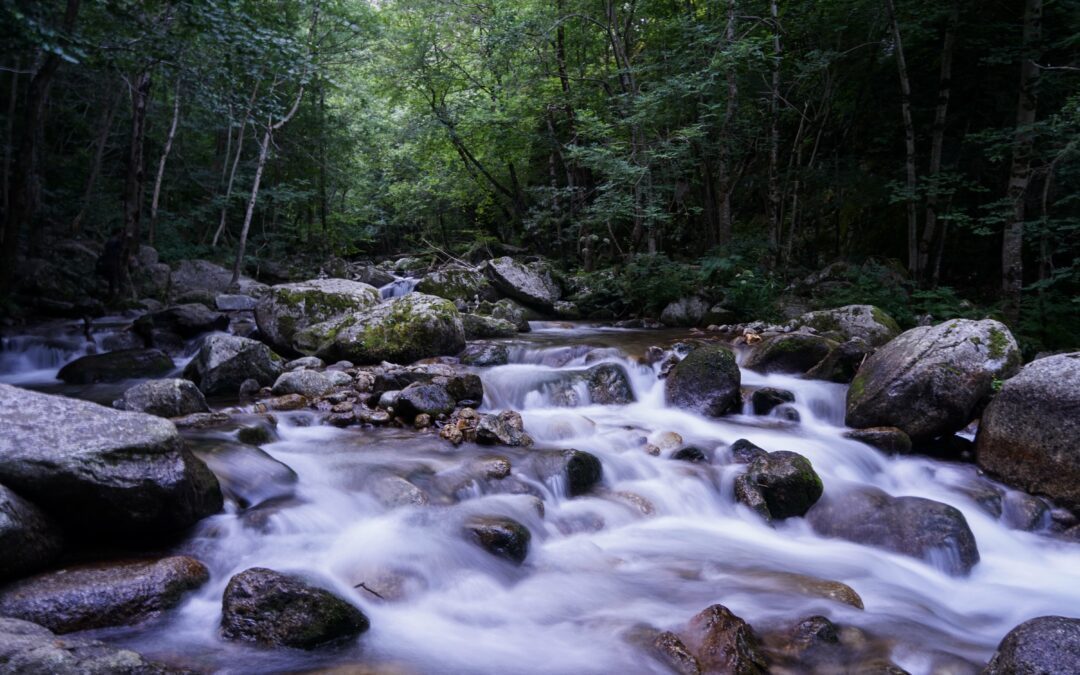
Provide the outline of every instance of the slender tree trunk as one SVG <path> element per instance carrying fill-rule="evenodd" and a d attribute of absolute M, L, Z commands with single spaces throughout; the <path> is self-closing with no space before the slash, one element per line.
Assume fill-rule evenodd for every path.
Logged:
<path fill-rule="evenodd" d="M 21 65 L 21 58 L 16 57 L 10 76 L 11 81 L 10 96 L 8 103 L 2 176 L 0 180 L 0 190 L 2 190 L 2 203 L 0 203 L 0 211 L 6 219 L 9 212 L 10 202 L 10 186 L 9 182 L 12 156 L 15 142 L 14 134 L 18 95 L 19 72 Z M 0 227 L 0 244 L 3 240 L 3 231 Z"/>
<path fill-rule="evenodd" d="M 116 95 L 110 100 L 103 114 L 94 148 L 94 154 L 89 174 L 86 183 L 81 208 L 71 224 L 71 235 L 77 235 L 81 232 L 82 224 L 90 205 L 97 180 L 99 176 L 104 155 L 114 118 L 122 96 L 122 91 L 118 91 Z"/>
<path fill-rule="evenodd" d="M 720 136 L 720 155 L 717 182 L 718 210 L 717 216 L 718 228 L 717 239 L 722 246 L 730 244 L 733 234 L 732 209 L 731 197 L 734 185 L 731 177 L 732 139 L 732 130 L 738 102 L 738 91 L 737 74 L 733 65 L 729 65 L 727 71 L 727 98 Z M 727 21 L 725 29 L 725 43 L 729 49 L 733 44 L 736 36 L 737 0 L 727 0 Z"/>
<path fill-rule="evenodd" d="M 778 171 L 780 137 L 779 132 L 780 84 L 780 73 L 782 53 L 777 0 L 770 0 L 770 14 L 772 22 L 774 53 L 772 63 L 770 107 L 770 131 L 768 184 L 769 224 L 768 241 L 771 258 L 777 255 L 780 238 L 781 218 L 781 198 Z"/>
<path fill-rule="evenodd" d="M 151 203 L 151 212 L 148 236 L 149 245 L 154 247 L 160 195 L 167 159 L 171 151 L 177 128 L 180 115 L 180 92 L 181 84 L 178 79 L 175 87 L 173 116 L 165 144 L 159 161 Z"/>
<path fill-rule="evenodd" d="M 1002 287 L 1005 303 L 1004 310 L 1005 318 L 1014 324 L 1019 317 L 1023 279 L 1023 233 L 1025 218 L 1025 200 L 1031 174 L 1031 164 L 1037 107 L 1037 89 L 1040 73 L 1035 60 L 1035 51 L 1041 38 L 1042 0 L 1026 0 L 1024 19 L 1023 44 L 1023 59 L 1021 66 L 1018 102 L 1012 161 L 1007 196 L 1012 205 L 1011 217 L 1005 227 L 1002 248 Z"/>
<path fill-rule="evenodd" d="M 328 213 L 329 209 L 327 191 L 327 169 L 325 123 L 326 113 L 325 92 L 323 84 L 319 83 L 319 105 L 320 127 L 319 154 L 319 177 L 318 181 L 319 203 L 319 217 L 321 229 L 324 234 L 328 231 Z"/>
<path fill-rule="evenodd" d="M 237 134 L 236 151 L 230 172 L 219 217 L 219 224 L 212 241 L 211 247 L 215 249 L 225 229 L 228 206 L 232 192 L 238 166 L 242 155 L 244 135 L 248 120 L 251 114 L 260 83 L 257 79 L 242 120 L 240 128 Z"/>
<path fill-rule="evenodd" d="M 144 158 L 146 114 L 152 81 L 150 70 L 146 70 L 134 76 L 129 84 L 132 110 L 129 137 L 129 150 L 124 192 L 124 224 L 125 256 L 122 263 L 126 268 L 131 256 L 137 252 L 141 237 L 141 223 L 143 191 L 145 180 Z"/>
<path fill-rule="evenodd" d="M 911 107 L 912 93 L 900 28 L 893 0 L 885 0 L 887 10 L 895 45 L 897 65 L 901 91 L 901 109 L 905 135 L 906 163 L 907 237 L 908 269 L 913 277 L 919 278 L 917 199 L 916 139 Z"/>

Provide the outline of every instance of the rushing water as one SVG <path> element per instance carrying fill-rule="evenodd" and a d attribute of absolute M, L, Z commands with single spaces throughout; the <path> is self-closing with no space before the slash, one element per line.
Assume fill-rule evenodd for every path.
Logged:
<path fill-rule="evenodd" d="M 972 467 L 917 457 L 890 457 L 843 436 L 844 385 L 743 371 L 744 384 L 777 386 L 795 392 L 800 422 L 738 414 L 717 421 L 666 406 L 657 367 L 639 365 L 636 355 L 664 334 L 548 324 L 512 342 L 512 364 L 479 370 L 485 383 L 485 409 L 519 408 L 537 449 L 575 448 L 593 453 L 603 462 L 603 487 L 570 500 L 557 480 L 544 482 L 526 471 L 529 449 L 452 446 L 433 435 L 401 430 L 341 429 L 319 424 L 313 412 L 280 415 L 274 440 L 257 451 L 225 431 L 191 433 L 191 447 L 211 460 L 231 495 L 244 494 L 245 509 L 232 498 L 223 513 L 202 522 L 180 548 L 207 563 L 213 577 L 179 608 L 152 624 L 97 632 L 97 636 L 177 665 L 221 672 L 301 671 L 323 666 L 366 663 L 412 672 L 467 673 L 595 673 L 668 672 L 626 636 L 639 624 L 678 631 L 693 615 L 710 604 L 721 602 L 760 631 L 780 630 L 809 615 L 824 615 L 841 625 L 855 625 L 887 646 L 887 656 L 911 673 L 966 672 L 941 670 L 950 658 L 981 665 L 1007 631 L 1027 618 L 1049 614 L 1075 615 L 1080 604 L 1080 546 L 1009 528 L 975 503 L 969 488 L 983 480 Z M 966 579 L 950 576 L 932 564 L 854 543 L 819 537 L 798 517 L 771 527 L 733 500 L 733 482 L 740 469 L 727 458 L 726 447 L 741 437 L 769 450 L 794 450 L 811 459 L 827 493 L 855 484 L 873 485 L 893 495 L 915 495 L 951 504 L 963 512 L 977 540 L 982 560 Z M 315 654 L 225 644 L 217 635 L 222 592 L 230 576 L 255 565 L 306 575 L 363 607 L 373 627 L 353 644 Z M 559 374 L 607 361 L 627 368 L 637 401 L 626 406 L 553 407 L 543 387 Z M 474 514 L 511 516 L 528 526 L 533 536 L 527 561 L 519 568 L 487 554 L 461 536 L 462 520 Z M 645 439 L 658 440 L 668 431 L 715 454 L 710 464 L 689 464 L 644 452 Z M 865 611 L 805 592 L 798 575 L 841 581 L 858 591 Z M 514 478 L 495 484 L 470 478 L 469 468 L 479 457 L 505 455 L 514 465 Z"/>
<path fill-rule="evenodd" d="M 419 282 L 418 278 L 396 277 L 393 281 L 379 288 L 381 299 L 387 299 L 407 295 L 413 291 Z"/>

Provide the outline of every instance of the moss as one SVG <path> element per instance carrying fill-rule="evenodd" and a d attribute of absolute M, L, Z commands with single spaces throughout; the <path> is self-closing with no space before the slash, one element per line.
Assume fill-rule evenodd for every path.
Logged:
<path fill-rule="evenodd" d="M 884 326 L 894 333 L 899 333 L 901 330 L 899 325 L 892 317 L 876 306 L 871 306 L 871 313 L 874 321 Z"/>
<path fill-rule="evenodd" d="M 989 332 L 989 355 L 994 359 L 999 359 L 1005 356 L 1007 351 L 1009 341 L 1004 332 L 996 328 L 991 328 Z"/>
<path fill-rule="evenodd" d="M 865 374 L 859 373 L 852 381 L 849 388 L 848 396 L 848 400 L 857 400 L 861 398 L 865 392 L 866 378 Z"/>

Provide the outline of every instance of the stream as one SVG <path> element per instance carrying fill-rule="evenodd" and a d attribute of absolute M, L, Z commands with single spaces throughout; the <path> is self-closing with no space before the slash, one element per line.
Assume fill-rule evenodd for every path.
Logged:
<path fill-rule="evenodd" d="M 1074 615 L 1080 605 L 1080 547 L 1041 534 L 1010 529 L 976 502 L 978 487 L 988 483 L 973 466 L 914 456 L 891 457 L 843 435 L 845 385 L 743 371 L 743 386 L 771 386 L 793 391 L 799 421 L 744 413 L 713 420 L 666 406 L 659 368 L 638 363 L 647 346 L 674 341 L 678 332 L 623 330 L 583 324 L 533 323 L 533 332 L 512 339 L 508 365 L 476 369 L 485 384 L 484 410 L 518 409 L 535 444 L 532 449 L 451 445 L 431 432 L 322 425 L 314 411 L 276 413 L 277 428 L 260 450 L 237 443 L 235 430 L 185 431 L 191 446 L 200 455 L 228 446 L 233 454 L 210 467 L 248 490 L 247 509 L 231 498 L 222 513 L 202 521 L 176 550 L 199 558 L 211 570 L 211 580 L 172 612 L 148 624 L 95 631 L 90 636 L 130 648 L 168 664 L 221 673 L 293 672 L 340 665 L 364 664 L 421 673 L 604 673 L 671 672 L 627 636 L 640 624 L 677 632 L 701 609 L 720 602 L 761 632 L 785 629 L 804 617 L 823 614 L 839 625 L 857 626 L 883 646 L 884 656 L 911 673 L 971 672 L 954 664 L 981 666 L 1009 629 L 1039 615 Z M 955 577 L 924 561 L 815 534 L 801 517 L 770 525 L 734 500 L 733 480 L 744 469 L 729 456 L 727 446 L 742 437 L 770 451 L 792 450 L 810 459 L 827 493 L 857 484 L 944 502 L 964 512 L 982 556 L 969 577 Z M 349 646 L 316 652 L 267 650 L 225 642 L 218 635 L 222 593 L 231 575 L 256 566 L 305 575 L 362 607 L 372 629 Z M 79 325 L 59 324 L 46 335 L 5 338 L 0 356 L 0 381 L 106 402 L 130 384 L 71 388 L 54 380 L 57 368 L 88 350 Z M 590 405 L 554 407 L 544 385 L 559 374 L 606 362 L 620 363 L 629 374 L 637 402 L 627 405 Z M 588 450 L 603 463 L 602 486 L 572 499 L 559 480 L 542 480 L 519 468 L 533 449 Z M 473 515 L 511 516 L 533 533 L 528 557 L 520 568 L 490 555 L 461 536 L 462 521 Z M 646 453 L 645 442 L 661 444 L 668 431 L 713 454 L 710 462 L 693 464 Z M 862 596 L 864 610 L 806 591 L 806 577 L 844 582 Z M 510 459 L 513 479 L 492 483 L 473 479 L 464 467 L 495 454 Z M 388 504 L 383 485 L 401 484 L 402 477 L 421 490 Z"/>

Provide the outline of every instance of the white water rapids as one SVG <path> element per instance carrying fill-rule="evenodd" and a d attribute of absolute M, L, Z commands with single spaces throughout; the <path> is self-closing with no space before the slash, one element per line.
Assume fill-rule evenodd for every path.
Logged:
<path fill-rule="evenodd" d="M 519 408 L 536 449 L 574 448 L 595 454 L 603 464 L 602 487 L 585 496 L 568 499 L 558 482 L 542 482 L 518 470 L 530 450 L 452 445 L 429 433 L 320 426 L 311 412 L 280 415 L 276 439 L 261 449 L 296 472 L 295 495 L 244 511 L 231 501 L 224 512 L 202 522 L 179 549 L 205 562 L 212 580 L 171 613 L 148 625 L 96 632 L 97 637 L 185 667 L 229 673 L 299 671 L 339 664 L 376 664 L 425 673 L 626 673 L 670 671 L 625 637 L 638 623 L 678 632 L 694 614 L 715 602 L 725 605 L 760 631 L 791 625 L 809 615 L 825 615 L 838 624 L 856 626 L 891 646 L 887 658 L 912 673 L 942 672 L 943 654 L 981 665 L 1007 631 L 1026 619 L 1047 614 L 1075 615 L 1080 607 L 1080 545 L 1009 528 L 978 505 L 964 488 L 982 480 L 974 467 L 917 457 L 892 457 L 843 436 L 844 385 L 743 371 L 743 385 L 769 385 L 793 391 L 800 422 L 746 415 L 709 419 L 664 405 L 664 380 L 625 353 L 651 340 L 649 333 L 543 326 L 514 342 L 510 365 L 478 370 L 486 386 L 485 409 Z M 733 500 L 733 480 L 743 468 L 729 461 L 725 448 L 742 437 L 768 450 L 791 450 L 808 457 L 823 481 L 826 495 L 849 484 L 873 485 L 895 496 L 914 494 L 960 508 L 975 535 L 982 559 L 967 578 L 950 576 L 926 562 L 870 547 L 817 536 L 800 517 L 770 526 Z M 262 649 L 226 643 L 218 635 L 222 592 L 231 575 L 256 566 L 307 575 L 363 608 L 372 628 L 349 647 L 314 653 Z M 508 456 L 520 483 L 543 498 L 542 516 L 535 495 L 489 492 L 473 481 L 455 492 L 456 500 L 432 498 L 430 504 L 388 507 L 369 488 L 378 477 L 400 476 L 421 487 L 455 475 L 464 463 L 493 454 Z M 625 366 L 638 401 L 626 406 L 551 407 L 540 385 L 563 370 L 580 370 L 607 360 Z M 533 532 L 528 558 L 520 568 L 492 556 L 462 537 L 462 520 L 476 514 L 512 516 Z M 710 464 L 691 464 L 646 454 L 643 440 L 674 431 L 689 444 L 716 452 Z M 844 582 L 862 596 L 864 610 L 792 589 L 793 574 Z M 399 598 L 384 602 L 359 585 L 394 589 Z"/>

